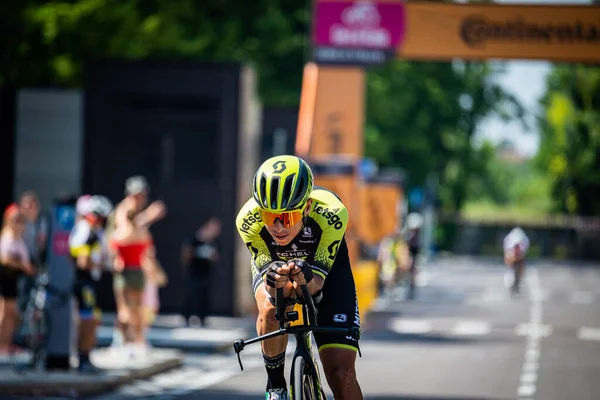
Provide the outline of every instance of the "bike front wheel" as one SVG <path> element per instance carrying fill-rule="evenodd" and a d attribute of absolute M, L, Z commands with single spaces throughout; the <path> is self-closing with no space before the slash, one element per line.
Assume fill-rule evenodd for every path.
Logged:
<path fill-rule="evenodd" d="M 294 373 L 292 383 L 292 400 L 320 400 L 321 398 L 318 386 L 318 378 L 314 369 L 311 364 L 306 361 L 302 356 L 297 356 L 294 361 Z"/>

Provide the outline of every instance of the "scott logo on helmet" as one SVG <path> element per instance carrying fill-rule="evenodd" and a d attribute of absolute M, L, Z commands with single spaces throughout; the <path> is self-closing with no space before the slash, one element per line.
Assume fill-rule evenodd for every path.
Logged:
<path fill-rule="evenodd" d="M 248 233 L 249 230 L 253 224 L 261 220 L 259 212 L 257 210 L 253 215 L 252 211 L 248 211 L 247 215 L 243 218 L 242 223 L 240 230 L 245 233 Z"/>
<path fill-rule="evenodd" d="M 317 206 L 315 210 L 316 213 L 328 219 L 328 224 L 333 225 L 336 230 L 343 228 L 343 223 L 337 213 L 341 209 L 337 208 L 332 210 L 318 206 Z"/>
<path fill-rule="evenodd" d="M 284 161 L 278 161 L 273 164 L 273 173 L 282 173 L 287 168 L 286 166 L 286 162 Z"/>

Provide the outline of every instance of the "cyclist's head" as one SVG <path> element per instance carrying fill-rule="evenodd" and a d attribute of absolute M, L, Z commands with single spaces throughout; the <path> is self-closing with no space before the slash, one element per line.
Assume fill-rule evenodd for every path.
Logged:
<path fill-rule="evenodd" d="M 103 196 L 98 195 L 94 195 L 86 201 L 87 212 L 85 216 L 90 223 L 94 225 L 103 225 L 106 221 L 111 213 L 113 208 L 112 204 L 109 199 Z"/>
<path fill-rule="evenodd" d="M 305 161 L 298 157 L 287 155 L 273 157 L 265 161 L 258 169 L 254 177 L 253 188 L 253 196 L 261 209 L 272 212 L 282 212 L 302 209 L 309 197 L 313 189 L 313 177 L 311 169 Z"/>
<path fill-rule="evenodd" d="M 261 218 L 270 234 L 279 245 L 286 245 L 297 235 L 301 228 L 303 219 L 310 210 L 312 202 L 309 198 L 313 189 L 313 177 L 311 169 L 305 161 L 295 156 L 284 155 L 270 158 L 261 165 L 255 175 L 253 185 L 253 196 L 259 207 Z"/>

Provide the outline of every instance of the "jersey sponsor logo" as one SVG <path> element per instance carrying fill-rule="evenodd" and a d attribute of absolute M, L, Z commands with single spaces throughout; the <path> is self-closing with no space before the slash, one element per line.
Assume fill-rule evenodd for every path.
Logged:
<path fill-rule="evenodd" d="M 303 236 L 307 237 L 311 237 L 313 236 L 312 229 L 311 227 L 304 227 L 303 230 Z"/>
<path fill-rule="evenodd" d="M 347 315 L 345 314 L 335 314 L 333 318 L 333 321 L 339 323 L 343 323 L 347 321 Z"/>
<path fill-rule="evenodd" d="M 242 224 L 239 230 L 245 233 L 248 233 L 253 224 L 257 222 L 261 221 L 259 212 L 252 213 L 252 211 L 248 211 L 246 215 L 242 220 Z"/>
<path fill-rule="evenodd" d="M 328 220 L 328 224 L 334 227 L 337 231 L 343 227 L 343 223 L 340 218 L 337 212 L 339 212 L 340 208 L 329 210 L 329 208 L 324 208 L 319 205 L 315 208 L 315 212 L 320 215 L 321 215 Z"/>
<path fill-rule="evenodd" d="M 293 251 L 277 252 L 277 255 L 281 258 L 286 259 L 299 258 L 308 257 L 311 253 L 305 250 L 300 250 L 298 251 Z"/>
<path fill-rule="evenodd" d="M 314 244 L 318 241 L 316 239 L 312 239 L 306 240 L 299 239 L 298 242 L 304 244 Z"/>
<path fill-rule="evenodd" d="M 291 246 L 291 250 L 287 250 L 282 252 L 277 252 L 278 256 L 285 259 L 300 258 L 308 257 L 311 253 L 307 250 L 299 248 L 294 242 Z"/>
<path fill-rule="evenodd" d="M 336 240 L 329 245 L 327 249 L 329 253 L 329 259 L 334 260 L 338 250 L 341 241 L 340 240 Z"/>

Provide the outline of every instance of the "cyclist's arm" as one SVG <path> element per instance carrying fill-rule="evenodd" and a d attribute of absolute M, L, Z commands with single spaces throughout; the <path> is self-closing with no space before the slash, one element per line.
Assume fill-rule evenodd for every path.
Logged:
<path fill-rule="evenodd" d="M 262 238 L 260 234 L 263 226 L 260 222 L 260 218 L 257 213 L 252 200 L 249 200 L 243 208 L 241 209 L 236 218 L 236 226 L 240 237 L 249 251 L 251 256 L 251 268 L 253 280 L 256 286 L 253 289 L 255 293 L 259 290 L 266 290 L 271 297 L 276 297 L 276 290 L 266 285 L 265 280 L 266 273 L 269 266 L 273 260 L 267 244 Z M 284 296 L 289 297 L 293 289 L 291 282 L 284 289 Z M 261 279 L 256 279 L 260 276 Z"/>
<path fill-rule="evenodd" d="M 319 277 L 321 279 L 314 279 L 315 283 L 309 288 L 313 294 L 317 292 L 321 289 L 328 274 L 336 259 L 339 248 L 344 238 L 348 222 L 348 213 L 346 208 L 341 202 L 333 214 L 326 219 L 321 224 L 323 231 L 314 259 L 314 264 L 312 267 L 315 278 Z"/>
<path fill-rule="evenodd" d="M 69 247 L 71 254 L 75 260 L 76 267 L 82 270 L 89 270 L 92 266 L 92 249 L 90 243 L 92 233 L 90 227 L 84 224 L 77 224 L 75 227 L 69 238 Z"/>

